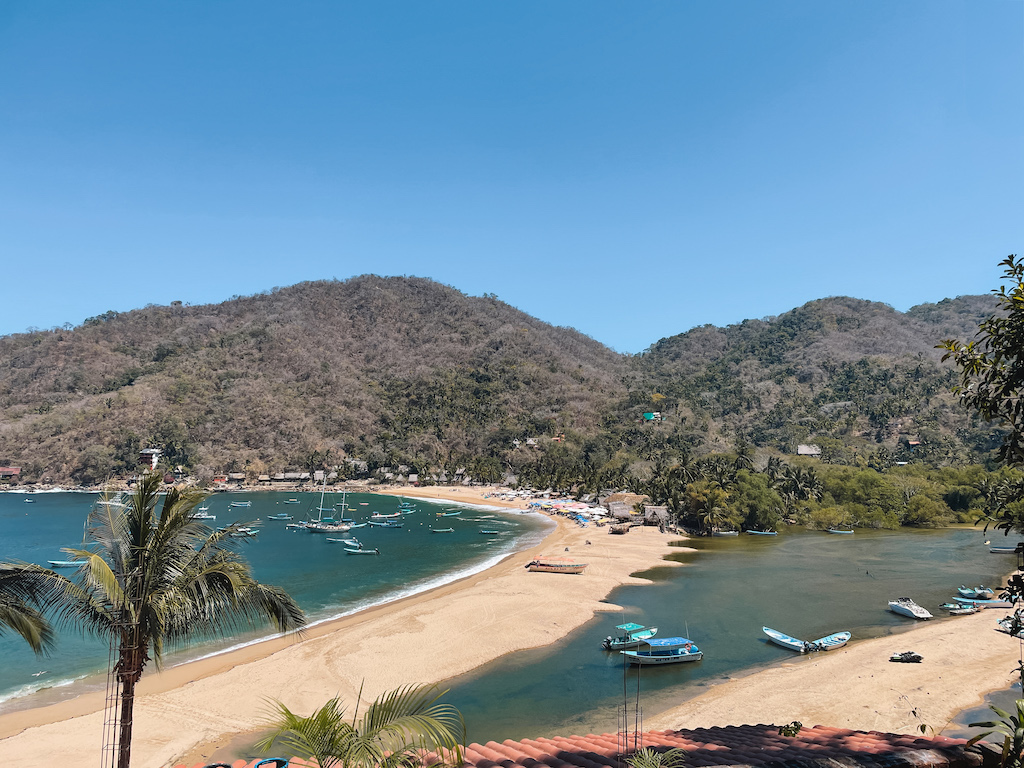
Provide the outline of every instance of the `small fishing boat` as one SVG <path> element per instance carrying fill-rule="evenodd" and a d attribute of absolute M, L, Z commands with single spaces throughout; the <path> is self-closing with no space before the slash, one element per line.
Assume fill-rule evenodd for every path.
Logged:
<path fill-rule="evenodd" d="M 293 520 L 293 516 L 285 513 L 280 513 L 268 516 L 267 519 L 270 520 L 288 521 Z"/>
<path fill-rule="evenodd" d="M 497 535 L 500 533 L 498 530 L 490 529 L 481 529 L 478 533 L 485 535 Z"/>
<path fill-rule="evenodd" d="M 24 498 L 23 501 L 25 503 L 34 503 L 35 501 L 34 499 L 28 498 Z"/>
<path fill-rule="evenodd" d="M 831 528 L 826 530 L 829 534 L 850 535 L 854 534 L 854 530 L 834 529 Z"/>
<path fill-rule="evenodd" d="M 401 527 L 402 523 L 395 523 L 391 521 L 382 521 L 370 520 L 368 525 L 376 527 Z"/>
<path fill-rule="evenodd" d="M 387 514 L 375 512 L 370 515 L 370 520 L 375 521 L 384 521 L 398 518 L 402 515 L 399 512 Z"/>
<path fill-rule="evenodd" d="M 985 599 L 975 599 L 960 597 L 954 597 L 955 602 L 965 605 L 972 605 L 981 608 L 1008 608 L 1013 606 L 1012 600 L 1001 598 Z"/>
<path fill-rule="evenodd" d="M 779 534 L 775 531 L 762 531 L 751 529 L 746 532 L 750 535 L 769 536 L 775 536 Z"/>
<path fill-rule="evenodd" d="M 347 554 L 356 555 L 379 555 L 380 553 L 379 549 L 374 549 L 370 550 L 359 548 L 350 548 L 346 547 L 344 550 Z"/>
<path fill-rule="evenodd" d="M 1019 545 L 1005 546 L 994 545 L 989 547 L 990 553 L 1005 554 L 1012 554 L 1017 552 Z"/>
<path fill-rule="evenodd" d="M 210 514 L 203 509 L 199 509 L 201 510 L 194 511 L 191 516 L 192 519 L 201 520 L 216 520 L 216 515 Z"/>
<path fill-rule="evenodd" d="M 962 585 L 956 589 L 958 593 L 961 597 L 973 599 L 991 599 L 995 597 L 994 591 L 990 588 L 984 586 L 980 586 L 972 588 Z"/>
<path fill-rule="evenodd" d="M 713 537 L 734 537 L 739 535 L 739 531 L 730 531 L 717 530 L 713 531 Z"/>
<path fill-rule="evenodd" d="M 83 560 L 49 560 L 48 563 L 53 568 L 77 568 L 87 562 Z"/>
<path fill-rule="evenodd" d="M 450 528 L 438 529 L 430 529 L 430 533 L 450 533 L 454 532 L 454 528 Z"/>
<path fill-rule="evenodd" d="M 440 512 L 436 513 L 436 516 L 441 517 L 449 517 L 461 515 L 461 511 L 450 511 L 448 512 Z"/>
<path fill-rule="evenodd" d="M 343 539 L 327 537 L 325 541 L 337 543 L 342 543 L 349 547 L 358 549 L 362 549 L 362 545 L 357 539 L 351 538 L 347 539 Z"/>
<path fill-rule="evenodd" d="M 579 574 L 583 573 L 588 564 L 584 563 L 580 563 L 566 558 L 539 558 L 532 561 L 525 566 L 530 572 L 545 572 L 558 573 Z"/>
<path fill-rule="evenodd" d="M 635 623 L 626 623 L 614 627 L 623 633 L 617 636 L 607 636 L 601 646 L 606 650 L 616 651 L 637 648 L 655 636 L 658 631 L 658 627 L 648 627 Z"/>
<path fill-rule="evenodd" d="M 810 642 L 804 641 L 768 627 L 761 628 L 772 642 L 783 647 L 803 653 L 832 650 L 845 646 L 852 636 L 849 632 L 840 632 L 831 634 Z"/>
<path fill-rule="evenodd" d="M 939 608 L 948 612 L 951 616 L 964 615 L 968 615 L 976 613 L 982 610 L 980 606 L 951 602 L 941 604 Z"/>
<path fill-rule="evenodd" d="M 282 503 L 287 504 L 296 504 L 300 503 L 298 499 L 294 498 L 291 498 L 286 500 Z"/>
<path fill-rule="evenodd" d="M 350 524 L 350 528 L 354 529 L 357 528 L 366 527 L 368 523 L 364 522 L 361 522 L 363 523 L 354 523 Z"/>
<path fill-rule="evenodd" d="M 251 501 L 234 501 L 229 503 L 229 507 L 238 508 L 246 508 L 251 507 Z"/>
<path fill-rule="evenodd" d="M 895 613 L 915 619 L 926 620 L 932 618 L 932 614 L 922 607 L 917 604 L 909 597 L 903 597 L 888 601 L 889 610 Z"/>
<path fill-rule="evenodd" d="M 620 652 L 630 664 L 643 666 L 654 665 L 662 665 L 686 662 L 692 662 L 701 660 L 703 655 L 698 646 L 686 638 L 674 637 L 675 638 L 652 639 L 647 642 L 648 649 L 642 650 L 624 650 Z"/>

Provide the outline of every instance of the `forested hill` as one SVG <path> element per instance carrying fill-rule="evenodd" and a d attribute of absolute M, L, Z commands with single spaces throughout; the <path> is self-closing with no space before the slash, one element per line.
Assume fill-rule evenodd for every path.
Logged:
<path fill-rule="evenodd" d="M 968 338 L 995 305 L 992 297 L 960 297 L 900 313 L 884 305 L 844 298 L 815 301 L 776 318 L 748 321 L 725 328 L 703 327 L 662 340 L 637 357 L 622 356 L 571 329 L 553 327 L 488 296 L 476 298 L 426 279 L 365 276 L 341 282 L 311 282 L 210 306 L 155 306 L 91 318 L 75 329 L 43 331 L 0 337 L 0 464 L 21 465 L 27 480 L 94 483 L 133 468 L 139 447 L 160 446 L 171 464 L 182 464 L 203 477 L 221 471 L 269 472 L 302 469 L 356 457 L 375 467 L 405 464 L 423 473 L 466 466 L 479 477 L 497 479 L 509 468 L 528 477 L 531 466 L 609 477 L 676 454 L 731 450 L 744 441 L 771 451 L 794 452 L 801 441 L 822 444 L 827 460 L 847 462 L 907 455 L 937 463 L 979 458 L 989 449 L 991 429 L 972 427 L 949 393 L 955 375 L 933 347 L 944 337 Z M 662 413 L 664 421 L 643 424 L 643 412 Z"/>
<path fill-rule="evenodd" d="M 554 428 L 591 432 L 613 400 L 623 398 L 628 359 L 574 330 L 550 326 L 493 298 L 475 298 L 426 279 L 365 276 L 342 282 L 311 282 L 210 306 L 153 306 L 125 313 L 107 313 L 72 329 L 0 337 L 0 460 L 21 464 L 29 477 L 94 482 L 135 464 L 139 446 L 163 446 L 172 461 L 210 472 L 233 467 L 303 468 L 313 451 L 387 461 L 412 459 L 425 465 L 447 464 L 506 445 L 516 436 L 551 433 Z"/>
<path fill-rule="evenodd" d="M 775 318 L 747 321 L 724 328 L 705 326 L 657 342 L 636 361 L 648 389 L 655 391 L 664 411 L 672 414 L 683 439 L 726 451 L 736 438 L 794 453 L 800 443 L 815 443 L 823 449 L 826 459 L 846 463 L 884 446 L 891 459 L 929 458 L 937 462 L 979 459 L 994 445 L 989 425 L 971 424 L 950 392 L 957 380 L 952 364 L 940 362 L 943 353 L 935 346 L 945 338 L 972 339 L 980 321 L 996 310 L 992 296 L 966 296 L 918 306 L 903 314 L 884 304 L 842 297 L 814 301 Z"/>

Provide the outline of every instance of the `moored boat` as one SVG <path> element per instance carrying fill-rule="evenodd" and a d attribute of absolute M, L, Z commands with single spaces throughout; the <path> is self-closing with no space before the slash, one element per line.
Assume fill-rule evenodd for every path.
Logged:
<path fill-rule="evenodd" d="M 442 529 L 430 529 L 430 533 L 453 533 L 455 528 L 449 528 Z"/>
<path fill-rule="evenodd" d="M 625 623 L 615 627 L 623 633 L 617 636 L 608 636 L 602 643 L 603 649 L 615 651 L 636 648 L 655 636 L 658 631 L 658 627 L 648 627 L 634 623 Z"/>
<path fill-rule="evenodd" d="M 278 513 L 280 514 L 270 515 L 266 519 L 271 520 L 288 521 L 293 520 L 293 516 L 285 513 Z"/>
<path fill-rule="evenodd" d="M 647 642 L 648 649 L 642 650 L 624 650 L 620 652 L 630 664 L 643 666 L 652 665 L 660 665 L 698 661 L 702 659 L 703 655 L 698 646 L 688 639 L 679 637 L 652 639 Z"/>
<path fill-rule="evenodd" d="M 478 533 L 485 535 L 499 535 L 500 531 L 492 529 L 481 529 Z"/>
<path fill-rule="evenodd" d="M 53 568 L 77 568 L 87 562 L 83 560 L 49 560 L 48 563 Z"/>
<path fill-rule="evenodd" d="M 956 589 L 958 593 L 961 597 L 973 599 L 991 599 L 995 597 L 994 591 L 990 588 L 981 585 L 973 588 L 962 585 Z"/>
<path fill-rule="evenodd" d="M 379 555 L 380 553 L 379 549 L 373 549 L 371 550 L 359 548 L 350 548 L 346 547 L 344 550 L 347 554 L 356 555 Z"/>
<path fill-rule="evenodd" d="M 989 549 L 990 553 L 1007 554 L 1016 553 L 1021 545 L 1016 545 L 1008 546 L 992 545 Z"/>
<path fill-rule="evenodd" d="M 939 608 L 948 612 L 951 616 L 964 615 L 968 615 L 976 613 L 981 610 L 981 606 L 952 602 L 940 604 Z"/>
<path fill-rule="evenodd" d="M 854 534 L 854 530 L 834 529 L 831 528 L 826 530 L 830 534 L 850 535 Z"/>
<path fill-rule="evenodd" d="M 1013 606 L 1012 600 L 1001 598 L 1003 597 L 988 599 L 976 599 L 961 597 L 954 597 L 955 601 L 960 604 L 976 606 L 980 608 L 1008 608 Z"/>
<path fill-rule="evenodd" d="M 917 604 L 909 597 L 902 597 L 888 602 L 889 610 L 900 615 L 906 616 L 911 618 L 925 620 L 932 618 L 932 614 L 922 607 Z"/>
<path fill-rule="evenodd" d="M 532 572 L 547 572 L 556 573 L 579 574 L 583 573 L 588 564 L 586 563 L 581 563 L 565 558 L 537 558 L 528 563 L 525 567 Z"/>
<path fill-rule="evenodd" d="M 713 537 L 733 537 L 739 535 L 739 531 L 730 531 L 717 530 L 713 531 Z"/>
<path fill-rule="evenodd" d="M 751 529 L 747 530 L 747 534 L 751 535 L 768 536 L 775 536 L 779 534 L 775 531 L 770 531 L 772 530 L 764 531 Z"/>
<path fill-rule="evenodd" d="M 806 653 L 817 650 L 813 644 L 788 635 L 777 630 L 767 627 L 762 627 L 762 631 L 767 635 L 770 641 L 782 647 L 802 653 Z"/>
<path fill-rule="evenodd" d="M 287 504 L 296 504 L 300 503 L 298 499 L 296 498 L 291 498 L 286 500 L 282 503 Z"/>
<path fill-rule="evenodd" d="M 240 508 L 244 508 L 251 507 L 251 501 L 234 501 L 229 503 L 229 507 Z"/>

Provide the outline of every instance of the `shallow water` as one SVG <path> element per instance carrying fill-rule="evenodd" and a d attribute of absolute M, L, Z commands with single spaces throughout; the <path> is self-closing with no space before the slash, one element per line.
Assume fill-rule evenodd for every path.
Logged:
<path fill-rule="evenodd" d="M 350 531 L 368 549 L 379 548 L 381 556 L 352 556 L 345 553 L 343 544 L 328 542 L 326 535 L 286 529 L 286 521 L 268 521 L 267 516 L 284 512 L 300 520 L 321 501 L 318 493 L 257 492 L 242 494 L 219 494 L 208 499 L 209 513 L 218 516 L 210 525 L 224 525 L 230 522 L 262 519 L 258 536 L 238 542 L 259 581 L 285 588 L 315 621 L 323 621 L 431 588 L 487 567 L 508 554 L 538 542 L 552 526 L 543 516 L 464 508 L 458 517 L 439 517 L 435 514 L 452 504 L 413 500 L 417 511 L 402 517 L 403 528 L 390 529 L 368 526 Z M 26 561 L 46 565 L 48 560 L 69 559 L 60 547 L 80 544 L 85 518 L 97 496 L 77 493 L 18 494 L 0 493 L 0 559 Z M 39 699 L 68 694 L 67 684 L 106 669 L 109 651 L 103 642 L 69 630 L 62 632 L 57 651 L 49 658 L 36 658 L 21 639 L 10 634 L 0 637 L 0 711 L 41 704 Z M 269 628 L 240 633 L 229 640 L 217 639 L 169 655 L 165 661 L 172 664 L 269 635 Z M 367 494 L 348 494 L 349 517 L 364 522 L 373 511 L 396 512 L 400 498 Z M 251 508 L 230 508 L 230 501 L 251 500 Z M 479 528 L 500 529 L 499 536 L 481 536 Z M 325 507 L 342 501 L 341 495 L 326 495 Z M 430 528 L 454 528 L 454 533 L 432 534 Z M 48 694 L 19 698 L 41 689 L 50 689 Z M 299 498 L 300 504 L 284 504 L 288 498 Z M 90 680 L 89 685 L 102 684 L 102 680 Z M 71 577 L 72 568 L 60 571 Z"/>
<path fill-rule="evenodd" d="M 553 733 L 614 732 L 622 700 L 637 698 L 637 672 L 623 669 L 620 655 L 601 650 L 600 642 L 619 623 L 631 621 L 660 627 L 659 636 L 683 635 L 695 641 L 706 654 L 701 662 L 645 669 L 639 675 L 641 708 L 650 715 L 666 710 L 718 682 L 782 661 L 799 663 L 802 657 L 769 643 L 760 629 L 765 625 L 808 640 L 846 629 L 858 640 L 910 629 L 915 622 L 887 611 L 887 600 L 906 594 L 939 616 L 938 604 L 951 598 L 959 584 L 995 584 L 1015 567 L 1015 557 L 989 554 L 979 530 L 951 529 L 936 531 L 870 532 L 843 537 L 811 532 L 788 533 L 778 536 L 688 541 L 700 552 L 671 556 L 687 565 L 681 568 L 659 567 L 644 573 L 654 584 L 618 588 L 608 599 L 625 610 L 598 616 L 553 646 L 512 654 L 444 684 L 452 689 L 447 698 L 465 713 L 470 740 L 520 738 Z"/>

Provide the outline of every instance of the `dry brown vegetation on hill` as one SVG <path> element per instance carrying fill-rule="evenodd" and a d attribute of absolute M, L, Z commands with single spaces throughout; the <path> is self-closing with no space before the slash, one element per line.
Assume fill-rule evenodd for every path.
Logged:
<path fill-rule="evenodd" d="M 658 342 L 640 356 L 626 357 L 571 329 L 553 327 L 490 297 L 472 297 L 427 279 L 362 276 L 351 280 L 307 283 L 209 306 L 158 306 L 90 318 L 81 326 L 0 337 L 0 462 L 20 464 L 29 480 L 94 483 L 133 468 L 139 447 L 163 447 L 167 461 L 208 475 L 218 471 L 268 472 L 301 469 L 354 456 L 378 467 L 404 463 L 423 472 L 467 465 L 478 475 L 497 480 L 505 470 L 563 466 L 594 473 L 680 453 L 730 449 L 740 441 L 791 453 L 804 439 L 823 443 L 832 460 L 847 462 L 883 447 L 893 457 L 909 436 L 925 440 L 917 455 L 938 462 L 980 458 L 989 447 L 989 430 L 970 424 L 948 396 L 953 374 L 934 348 L 942 337 L 967 338 L 994 306 L 990 297 L 960 297 L 900 313 L 884 305 L 840 297 L 812 302 L 779 317 L 720 328 L 706 326 Z M 542 441 L 542 450 L 513 446 L 516 439 L 564 434 L 565 442 Z M 670 418 L 655 425 L 641 425 L 640 414 L 657 409 Z"/>

